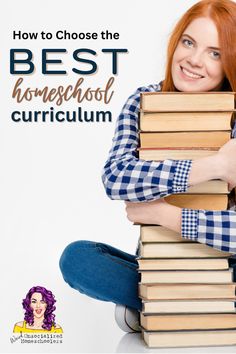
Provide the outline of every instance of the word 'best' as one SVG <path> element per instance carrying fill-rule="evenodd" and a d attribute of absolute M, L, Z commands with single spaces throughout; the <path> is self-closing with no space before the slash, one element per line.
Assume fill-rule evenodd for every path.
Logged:
<path fill-rule="evenodd" d="M 31 50 L 27 49 L 10 49 L 10 73 L 14 75 L 24 75 L 31 74 L 35 71 L 35 66 L 33 62 L 33 54 Z M 81 68 L 72 68 L 72 71 L 77 74 L 84 75 L 88 75 L 96 73 L 98 67 L 96 62 L 92 59 L 86 58 L 80 56 L 86 54 L 92 56 L 93 58 L 98 55 L 94 50 L 87 48 L 82 48 L 74 51 L 73 54 L 73 58 L 76 62 L 85 64 L 89 65 L 89 69 L 86 70 Z M 63 48 L 57 49 L 42 49 L 42 74 L 47 75 L 63 75 L 67 74 L 67 70 L 53 70 L 48 69 L 48 66 L 52 66 L 54 64 L 63 64 L 62 60 L 58 58 L 56 59 L 49 59 L 47 55 L 52 54 L 67 53 L 67 50 Z M 129 51 L 123 48 L 119 49 L 110 48 L 108 49 L 102 49 L 101 52 L 111 54 L 112 70 L 112 74 L 116 76 L 118 69 L 118 53 L 126 53 Z M 26 65 L 26 69 L 22 69 L 22 64 Z M 20 68 L 16 69 L 17 63 Z M 27 57 L 22 58 L 22 55 Z"/>

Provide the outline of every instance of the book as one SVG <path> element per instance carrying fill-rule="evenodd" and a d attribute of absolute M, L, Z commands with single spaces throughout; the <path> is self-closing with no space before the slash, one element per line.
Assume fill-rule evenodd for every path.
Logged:
<path fill-rule="evenodd" d="M 203 283 L 229 283 L 233 282 L 233 273 L 230 268 L 229 270 L 177 270 L 179 271 L 173 270 L 171 271 L 165 270 L 155 271 L 157 270 L 146 271 L 148 270 L 143 271 L 139 271 L 141 275 L 141 282 L 144 283 Z"/>
<path fill-rule="evenodd" d="M 141 111 L 140 113 L 139 126 L 140 130 L 149 132 L 154 131 L 158 132 L 165 131 L 175 131 L 173 132 L 182 131 L 193 131 L 230 130 L 231 128 L 231 121 L 233 117 L 233 112 L 170 112 L 145 112 Z"/>
<path fill-rule="evenodd" d="M 202 258 L 208 258 L 212 257 L 216 258 L 229 257 L 231 253 L 221 251 L 201 243 L 191 241 L 193 242 L 189 243 L 140 243 L 139 252 L 139 256 L 143 258 Z"/>
<path fill-rule="evenodd" d="M 139 283 L 139 293 L 140 297 L 146 300 L 164 300 L 171 299 L 169 300 L 186 299 L 232 299 L 236 299 L 235 294 L 235 283 L 229 284 L 147 284 Z"/>
<path fill-rule="evenodd" d="M 148 258 L 150 259 L 137 258 L 138 265 L 140 270 L 198 270 L 220 270 L 229 269 L 229 264 L 227 258 L 187 258 L 183 259 L 179 258 L 174 258 L 170 259 L 170 258 L 165 259 L 165 258 L 161 259 L 155 258 L 154 259 Z"/>
<path fill-rule="evenodd" d="M 141 321 L 141 325 L 145 330 L 154 331 L 164 331 L 187 330 L 197 330 L 230 329 L 236 329 L 236 313 L 232 314 L 216 313 L 212 314 L 206 313 L 208 314 L 150 314 L 146 315 L 141 313 L 140 319 Z"/>
<path fill-rule="evenodd" d="M 234 109 L 234 92 L 183 92 L 147 92 L 145 93 L 141 93 L 140 109 L 143 111 L 166 111 L 170 112 L 177 111 L 219 111 L 228 111 Z"/>
<path fill-rule="evenodd" d="M 196 209 L 215 210 L 226 210 L 227 208 L 228 202 L 228 198 L 227 194 L 192 194 L 174 194 L 168 196 L 164 198 L 166 202 L 175 206 L 182 208 Z"/>
<path fill-rule="evenodd" d="M 184 193 L 197 194 L 202 193 L 202 194 L 206 193 L 207 194 L 229 194 L 229 192 L 228 183 L 222 180 L 219 180 L 215 179 L 217 180 L 212 180 L 203 182 L 193 186 L 189 186 L 186 192 Z"/>
<path fill-rule="evenodd" d="M 137 258 L 140 281 L 138 288 L 139 296 L 142 300 L 141 323 L 145 342 L 151 347 L 156 345 L 157 337 L 151 337 L 151 333 L 158 337 L 160 333 L 195 333 L 200 337 L 200 331 L 228 331 L 236 328 L 236 314 L 235 310 L 236 290 L 232 270 L 229 266 L 228 260 L 230 253 L 221 251 L 200 243 L 184 238 L 179 234 L 158 225 L 141 225 L 139 254 Z M 138 151 L 140 159 L 155 161 L 188 159 L 193 160 L 214 155 L 225 143 L 231 139 L 231 125 L 234 109 L 234 92 L 214 93 L 153 92 L 141 94 L 140 109 L 140 147 Z M 189 186 L 185 193 L 181 193 L 170 195 L 164 198 L 166 202 L 181 208 L 212 210 L 226 210 L 229 204 L 228 197 L 229 191 L 227 182 L 216 180 L 212 180 L 193 186 Z M 173 346 L 180 346 L 172 341 L 172 337 L 168 337 Z M 200 345 L 197 341 L 189 345 Z M 189 337 L 180 337 L 183 341 Z M 217 120 L 218 127 L 215 126 Z M 169 345 L 164 343 L 164 347 Z"/>
<path fill-rule="evenodd" d="M 140 229 L 140 241 L 143 242 L 166 242 L 164 243 L 171 242 L 186 242 L 193 242 L 190 240 L 182 238 L 180 233 L 174 231 L 159 225 L 150 225 L 146 226 L 141 224 Z"/>
<path fill-rule="evenodd" d="M 183 243 L 187 242 L 188 243 L 192 243 L 193 241 L 189 239 L 183 238 L 180 233 L 177 232 L 164 227 L 160 225 L 141 225 L 140 228 L 140 241 L 145 243 L 152 242 L 156 243 L 161 242 L 167 243 L 169 242 L 174 243 L 178 242 Z"/>
<path fill-rule="evenodd" d="M 191 149 L 200 147 L 203 148 L 218 148 L 218 149 L 226 143 L 231 139 L 231 131 L 210 131 L 206 132 L 202 131 L 200 132 L 158 132 L 140 133 L 140 144 L 141 148 L 165 148 L 169 149 L 173 147 L 174 148 L 186 148 L 191 147 Z"/>
<path fill-rule="evenodd" d="M 205 300 L 199 299 L 201 300 L 173 300 L 169 301 L 161 300 L 157 301 L 153 300 L 149 301 L 142 300 L 142 313 L 147 314 L 160 313 L 168 313 L 166 314 L 173 313 L 235 313 L 236 311 L 235 305 L 236 305 L 235 301 L 224 299 L 226 300 Z"/>
<path fill-rule="evenodd" d="M 180 347 L 188 347 L 211 346 L 236 345 L 236 330 L 234 329 L 232 330 L 224 330 L 208 331 L 204 330 L 198 331 L 174 331 L 176 332 L 168 331 L 163 332 L 159 331 L 153 332 L 143 331 L 142 333 L 144 341 L 148 347 L 153 348 L 157 347 L 161 348 Z"/>
<path fill-rule="evenodd" d="M 139 148 L 138 150 L 139 154 L 139 158 L 143 160 L 157 161 L 161 161 L 169 159 L 179 160 L 183 160 L 188 159 L 193 160 L 206 157 L 211 156 L 217 153 L 218 149 L 219 148 L 189 148 L 173 148 L 173 147 L 168 149 L 166 148 Z"/>

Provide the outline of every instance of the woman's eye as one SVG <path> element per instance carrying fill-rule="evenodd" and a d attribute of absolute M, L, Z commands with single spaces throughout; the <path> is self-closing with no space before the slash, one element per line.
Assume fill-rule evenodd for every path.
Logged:
<path fill-rule="evenodd" d="M 213 51 L 212 53 L 211 51 L 211 56 L 215 59 L 219 59 L 220 57 L 220 53 L 218 52 Z"/>
<path fill-rule="evenodd" d="M 194 43 L 190 40 L 188 39 L 184 39 L 183 38 L 182 43 L 188 47 L 192 46 L 193 44 Z"/>

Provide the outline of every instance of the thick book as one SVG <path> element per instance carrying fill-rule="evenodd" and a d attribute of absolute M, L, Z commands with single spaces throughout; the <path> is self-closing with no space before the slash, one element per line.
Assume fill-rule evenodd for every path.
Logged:
<path fill-rule="evenodd" d="M 226 194 L 174 194 L 164 198 L 166 202 L 172 205 L 182 208 L 196 209 L 215 210 L 227 210 L 228 202 L 228 195 Z"/>
<path fill-rule="evenodd" d="M 211 346 L 217 346 L 236 345 L 236 329 L 231 330 L 218 330 L 214 331 L 210 330 L 192 331 L 157 331 L 153 332 L 147 331 L 143 331 L 142 335 L 144 340 L 148 347 L 153 348 L 188 347 Z"/>
<path fill-rule="evenodd" d="M 141 326 L 146 330 L 153 331 L 164 331 L 187 330 L 205 330 L 228 329 L 236 329 L 236 313 L 232 314 L 217 313 L 211 314 L 149 314 L 145 315 L 141 313 L 140 318 L 141 322 Z"/>
<path fill-rule="evenodd" d="M 233 112 L 144 112 L 140 111 L 139 127 L 141 131 L 151 132 L 154 131 L 158 132 L 173 131 L 175 132 L 180 131 L 209 131 L 213 130 L 217 131 L 230 130 L 231 128 L 231 121 L 233 116 Z"/>
<path fill-rule="evenodd" d="M 137 258 L 138 265 L 140 270 L 220 270 L 229 269 L 228 258 L 184 258 L 175 258 L 171 259 L 169 258 L 165 259 L 151 258 L 146 259 L 141 258 Z"/>
<path fill-rule="evenodd" d="M 152 242 L 156 243 L 160 242 L 169 243 L 167 242 L 174 243 L 178 242 L 182 243 L 186 243 L 186 242 L 190 243 L 194 242 L 192 240 L 185 238 L 182 237 L 181 234 L 175 231 L 169 229 L 160 225 L 141 225 L 140 228 L 140 241 L 144 243 Z"/>
<path fill-rule="evenodd" d="M 157 301 L 153 300 L 149 301 L 142 300 L 142 313 L 147 314 L 151 314 L 158 313 L 162 314 L 179 313 L 235 313 L 236 311 L 235 305 L 235 301 L 224 299 L 226 300 L 204 300 L 173 300 L 169 301 L 161 300 Z"/>
<path fill-rule="evenodd" d="M 145 284 L 139 283 L 139 293 L 140 297 L 146 300 L 161 300 L 194 299 L 235 299 L 235 283 L 229 284 Z"/>
<path fill-rule="evenodd" d="M 151 283 L 201 283 L 209 283 L 207 284 L 214 283 L 233 283 L 233 273 L 230 268 L 229 270 L 208 270 L 210 271 L 204 270 L 177 270 L 179 271 L 174 270 L 170 271 L 166 270 L 156 271 L 157 270 L 148 271 L 144 271 L 138 270 L 141 274 L 141 282 L 146 284 Z"/>
<path fill-rule="evenodd" d="M 228 183 L 222 180 L 218 180 L 216 179 L 214 180 L 206 181 L 195 185 L 193 186 L 189 186 L 186 192 L 186 193 L 197 194 L 201 193 L 204 194 L 229 194 L 229 188 Z"/>
<path fill-rule="evenodd" d="M 226 111 L 233 110 L 235 105 L 234 98 L 234 92 L 198 92 L 200 93 L 192 92 L 144 92 L 146 93 L 141 93 L 140 108 L 143 111 L 149 112 L 158 111 L 168 112 L 173 111 L 215 111 Z"/>
<path fill-rule="evenodd" d="M 183 238 L 182 238 L 180 233 L 174 231 L 159 225 L 150 225 L 144 226 L 146 225 L 141 225 L 140 230 L 140 241 L 143 242 L 191 242 L 193 241 Z"/>
<path fill-rule="evenodd" d="M 212 257 L 217 258 L 222 258 L 228 257 L 231 255 L 230 253 L 221 251 L 209 246 L 197 242 L 185 243 L 153 243 L 140 243 L 139 250 L 139 257 L 144 258 L 208 258 Z"/>
<path fill-rule="evenodd" d="M 204 132 L 206 131 L 198 132 L 169 132 L 153 132 L 148 133 L 140 132 L 140 144 L 141 148 L 166 148 L 170 149 L 171 147 L 178 148 L 178 147 L 185 148 L 191 147 L 192 148 L 198 147 L 205 148 L 220 148 L 231 139 L 231 131 L 212 131 Z"/>
<path fill-rule="evenodd" d="M 217 151 L 220 149 L 216 148 L 190 148 L 192 147 L 184 148 L 177 147 L 177 148 L 171 147 L 173 148 L 140 148 L 138 149 L 139 157 L 140 159 L 148 161 L 163 161 L 168 159 L 179 160 L 183 160 L 187 159 L 194 160 L 205 157 L 212 156 L 217 153 Z"/>

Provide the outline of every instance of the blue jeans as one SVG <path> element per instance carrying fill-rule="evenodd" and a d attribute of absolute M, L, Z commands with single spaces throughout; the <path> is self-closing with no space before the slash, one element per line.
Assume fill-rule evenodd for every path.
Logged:
<path fill-rule="evenodd" d="M 138 283 L 140 280 L 140 275 L 137 271 L 138 264 L 135 255 L 131 255 L 104 243 L 80 240 L 69 244 L 65 249 L 60 259 L 60 268 L 65 281 L 73 288 L 86 295 L 99 300 L 113 302 L 117 304 L 122 304 L 141 311 L 141 301 L 138 296 Z M 234 281 L 236 281 L 236 255 L 229 258 L 229 264 L 233 269 Z"/>
<path fill-rule="evenodd" d="M 140 280 L 140 275 L 137 271 L 138 264 L 135 256 L 122 251 L 106 244 L 97 242 L 80 240 L 69 244 L 65 249 L 60 259 L 60 267 L 64 280 L 73 288 L 86 295 L 99 300 L 113 302 L 117 304 L 121 304 L 141 311 L 141 301 L 138 296 L 138 283 Z"/>

